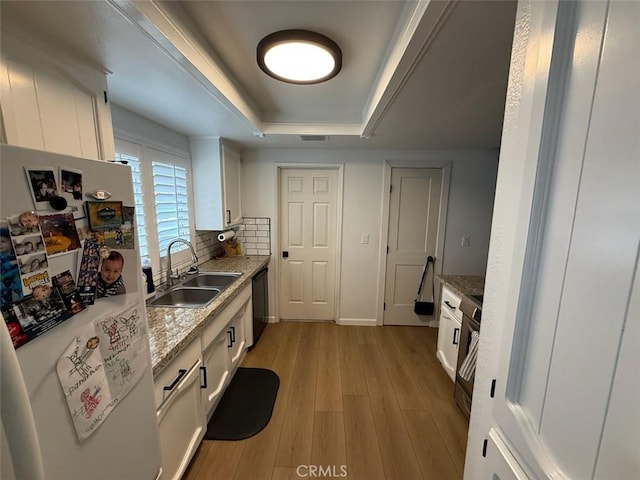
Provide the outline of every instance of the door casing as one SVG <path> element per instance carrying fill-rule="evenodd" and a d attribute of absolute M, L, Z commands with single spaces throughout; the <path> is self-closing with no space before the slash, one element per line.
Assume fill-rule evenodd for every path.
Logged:
<path fill-rule="evenodd" d="M 442 270 L 447 213 L 452 162 L 448 160 L 429 159 L 421 161 L 409 160 L 405 161 L 399 160 L 387 160 L 384 165 L 383 178 L 383 207 L 381 223 L 381 242 L 379 256 L 378 293 L 377 291 L 378 305 L 376 320 L 376 325 L 383 326 L 385 290 L 387 242 L 389 231 L 391 174 L 392 168 L 433 168 L 442 170 L 442 182 L 436 249 L 435 275 L 441 274 Z M 436 297 L 434 301 L 437 306 L 439 302 L 439 289 L 436 289 Z"/>

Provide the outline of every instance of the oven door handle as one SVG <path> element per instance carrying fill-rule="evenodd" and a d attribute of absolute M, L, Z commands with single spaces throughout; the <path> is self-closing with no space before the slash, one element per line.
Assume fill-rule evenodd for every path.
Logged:
<path fill-rule="evenodd" d="M 454 345 L 458 345 L 459 343 L 459 336 L 460 328 L 456 328 L 458 327 L 454 328 L 453 337 L 452 341 Z"/>

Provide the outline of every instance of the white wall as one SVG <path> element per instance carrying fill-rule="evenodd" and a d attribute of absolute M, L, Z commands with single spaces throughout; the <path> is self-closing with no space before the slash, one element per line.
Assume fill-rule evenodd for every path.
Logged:
<path fill-rule="evenodd" d="M 498 153 L 482 151 L 398 151 L 356 150 L 291 150 L 265 149 L 244 151 L 242 155 L 243 195 L 243 213 L 247 216 L 275 218 L 276 214 L 276 163 L 344 164 L 344 186 L 341 271 L 340 318 L 375 320 L 378 301 L 377 292 L 380 264 L 380 249 L 386 246 L 386 239 L 381 239 L 383 203 L 388 200 L 383 189 L 385 161 L 395 166 L 432 167 L 452 162 L 452 170 L 442 273 L 481 275 L 485 273 L 497 167 Z M 274 256 L 279 255 L 277 244 L 277 224 L 272 228 Z M 469 235 L 472 239 L 469 247 L 460 247 L 461 234 Z M 364 232 L 370 234 L 370 243 L 362 246 L 359 239 Z M 274 305 L 275 297 L 269 300 Z"/>
<path fill-rule="evenodd" d="M 111 106 L 111 113 L 113 128 L 176 149 L 182 152 L 190 152 L 188 137 L 124 108 L 112 103 Z"/>

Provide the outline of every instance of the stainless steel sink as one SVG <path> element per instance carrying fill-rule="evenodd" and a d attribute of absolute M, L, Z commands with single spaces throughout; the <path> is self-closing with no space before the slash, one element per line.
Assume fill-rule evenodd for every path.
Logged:
<path fill-rule="evenodd" d="M 223 289 L 227 287 L 237 279 L 242 274 L 238 273 L 216 272 L 203 272 L 194 276 L 182 283 L 183 287 L 203 287 L 208 288 L 213 287 Z"/>
<path fill-rule="evenodd" d="M 180 286 L 161 294 L 148 302 L 147 305 L 154 307 L 180 307 L 203 308 L 210 304 L 221 291 L 219 288 L 188 288 Z"/>

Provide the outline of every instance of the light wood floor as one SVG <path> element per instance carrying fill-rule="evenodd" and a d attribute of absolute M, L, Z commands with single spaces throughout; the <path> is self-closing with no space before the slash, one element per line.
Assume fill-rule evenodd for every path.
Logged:
<path fill-rule="evenodd" d="M 268 325 L 255 348 L 245 356 L 243 366 L 270 368 L 278 374 L 281 382 L 271 421 L 263 431 L 251 438 L 237 442 L 203 441 L 183 479 L 189 480 L 278 480 L 306 478 L 345 478 L 352 480 L 441 480 L 462 478 L 468 424 L 453 401 L 453 384 L 444 372 L 435 356 L 437 329 L 418 327 L 366 327 L 338 326 L 332 323 L 283 322 Z M 296 468 L 301 465 L 322 467 L 314 477 L 308 467 Z"/>

